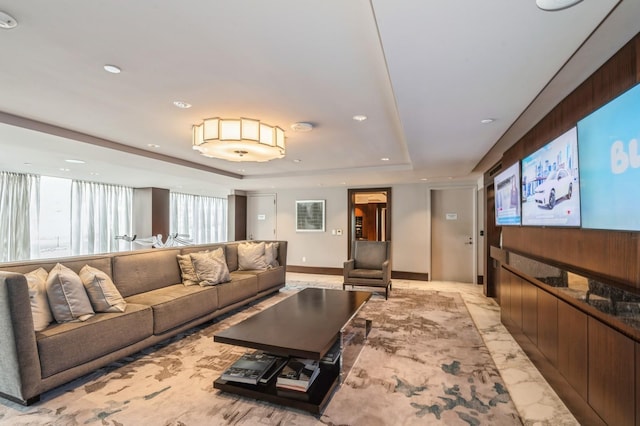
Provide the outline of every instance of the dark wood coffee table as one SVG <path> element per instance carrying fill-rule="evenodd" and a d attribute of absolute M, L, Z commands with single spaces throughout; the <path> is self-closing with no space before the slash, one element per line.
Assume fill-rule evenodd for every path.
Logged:
<path fill-rule="evenodd" d="M 357 316 L 358 312 L 371 297 L 370 292 L 307 288 L 241 322 L 215 335 L 213 341 L 255 349 L 281 356 L 291 356 L 319 360 L 323 357 L 336 341 L 340 340 L 343 354 L 338 362 L 334 365 L 321 364 L 321 372 L 303 399 L 277 395 L 275 376 L 270 382 L 265 384 L 251 385 L 218 379 L 213 383 L 216 389 L 317 413 L 323 410 L 340 381 L 340 377 L 346 377 L 345 366 L 351 367 L 366 338 L 371 322 Z M 343 360 L 349 354 L 349 360 Z"/>

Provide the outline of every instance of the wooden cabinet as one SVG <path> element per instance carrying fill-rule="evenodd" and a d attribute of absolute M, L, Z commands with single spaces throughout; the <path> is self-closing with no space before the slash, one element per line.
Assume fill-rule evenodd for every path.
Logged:
<path fill-rule="evenodd" d="M 514 274 L 508 273 L 511 275 L 510 292 L 510 316 L 512 324 L 519 330 L 523 329 L 522 328 L 522 279 Z"/>
<path fill-rule="evenodd" d="M 510 316 L 511 312 L 510 307 L 510 298 L 511 277 L 514 275 L 504 268 L 500 268 L 499 302 L 501 310 L 501 318 L 502 322 L 506 324 L 510 324 L 511 322 Z"/>
<path fill-rule="evenodd" d="M 538 342 L 538 327 L 537 298 L 537 289 L 535 285 L 525 280 L 521 280 L 522 286 L 521 292 L 522 296 L 522 331 L 536 346 Z"/>
<path fill-rule="evenodd" d="M 635 353 L 636 379 L 635 389 L 636 395 L 636 426 L 640 426 L 640 343 L 636 343 L 636 349 Z"/>
<path fill-rule="evenodd" d="M 572 405 L 586 423 L 603 421 L 610 425 L 631 425 L 640 426 L 640 343 L 632 338 L 633 334 L 625 334 L 600 316 L 593 313 L 576 298 L 578 304 L 567 298 L 565 289 L 552 287 L 528 276 L 523 272 L 497 260 L 499 266 L 498 301 L 500 305 L 502 323 L 523 343 L 527 339 L 534 344 L 550 365 L 544 363 L 541 370 L 547 379 L 557 384 L 567 398 L 567 405 Z"/>
<path fill-rule="evenodd" d="M 587 375 L 588 367 L 588 326 L 587 315 L 563 301 L 558 301 L 558 369 L 570 384 L 580 395 L 583 399 L 588 400 L 588 395 L 587 391 L 588 385 Z"/>
<path fill-rule="evenodd" d="M 539 288 L 537 290 L 537 316 L 538 332 L 537 345 L 540 350 L 550 362 L 552 365 L 557 366 L 558 352 L 558 299 L 553 295 Z"/>
<path fill-rule="evenodd" d="M 637 344 L 629 338 L 607 326 L 596 319 L 589 317 L 588 322 L 588 402 L 607 424 L 619 426 L 636 424 L 635 416 L 636 410 L 635 384 L 636 380 L 636 359 L 635 350 Z"/>

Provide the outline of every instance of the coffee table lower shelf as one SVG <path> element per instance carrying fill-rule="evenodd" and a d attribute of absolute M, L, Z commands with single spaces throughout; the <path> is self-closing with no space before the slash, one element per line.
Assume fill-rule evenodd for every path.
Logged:
<path fill-rule="evenodd" d="M 228 381 L 219 378 L 213 382 L 214 388 L 225 392 L 232 393 L 251 398 L 281 405 L 310 412 L 314 414 L 320 414 L 328 403 L 340 381 L 339 367 L 335 366 L 322 366 L 321 371 L 309 390 L 306 395 L 301 395 L 296 398 L 279 395 L 276 386 L 276 378 L 274 377 L 269 383 L 254 385 Z"/>

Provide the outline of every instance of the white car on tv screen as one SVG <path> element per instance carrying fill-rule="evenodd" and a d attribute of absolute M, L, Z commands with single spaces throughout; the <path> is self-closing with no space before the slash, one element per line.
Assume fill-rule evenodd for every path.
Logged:
<path fill-rule="evenodd" d="M 560 170 L 550 172 L 544 182 L 535 189 L 534 199 L 537 205 L 541 207 L 547 207 L 551 210 L 556 205 L 557 201 L 563 198 L 570 199 L 572 195 L 573 187 L 573 179 L 565 169 L 558 169 Z"/>

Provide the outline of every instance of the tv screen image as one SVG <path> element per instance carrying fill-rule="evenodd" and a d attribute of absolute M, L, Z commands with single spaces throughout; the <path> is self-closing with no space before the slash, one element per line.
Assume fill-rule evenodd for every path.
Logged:
<path fill-rule="evenodd" d="M 494 178 L 495 198 L 495 213 L 496 225 L 500 226 L 505 225 L 520 225 L 521 221 L 520 181 L 520 165 L 518 161 L 503 171 Z"/>
<path fill-rule="evenodd" d="M 629 90 L 578 122 L 578 129 L 581 171 L 583 228 L 615 230 L 640 231 L 640 199 L 638 195 L 638 186 L 640 180 L 640 118 L 640 84 Z"/>
<path fill-rule="evenodd" d="M 579 227 L 581 223 L 580 206 L 580 186 L 578 162 L 577 129 L 573 128 L 550 142 L 540 149 L 522 160 L 522 224 L 532 226 L 548 226 Z"/>

